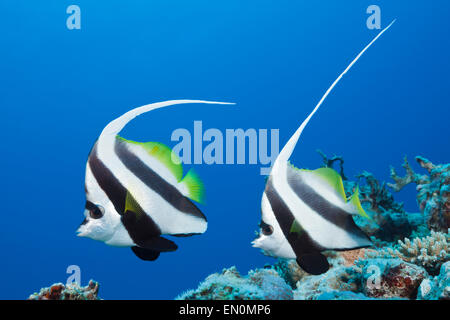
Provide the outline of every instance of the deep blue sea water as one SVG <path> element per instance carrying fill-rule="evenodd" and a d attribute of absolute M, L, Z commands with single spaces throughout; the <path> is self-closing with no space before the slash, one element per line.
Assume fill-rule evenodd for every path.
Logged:
<path fill-rule="evenodd" d="M 350 178 L 366 169 L 382 180 L 389 180 L 389 164 L 399 168 L 405 154 L 420 172 L 413 159 L 417 155 L 425 156 L 435 163 L 447 163 L 450 158 L 449 138 L 450 30 L 448 21 L 450 5 L 448 1 L 316 1 L 167 1 L 121 1 L 53 0 L 41 1 L 0 1 L 0 95 L 2 140 L 1 173 L 2 181 L 0 299 L 22 299 L 43 287 L 67 280 L 66 268 L 70 265 L 79 265 L 83 286 L 92 278 L 101 283 L 100 296 L 106 299 L 171 299 L 186 289 L 193 288 L 209 274 L 234 265 L 243 273 L 274 261 L 250 246 L 260 218 L 260 200 L 265 182 L 258 165 L 187 165 L 186 169 L 194 167 L 206 183 L 207 204 L 199 206 L 209 219 L 209 229 L 204 235 L 177 239 L 178 252 L 164 254 L 154 263 L 140 261 L 127 249 L 119 249 L 88 239 L 76 237 L 75 230 L 83 219 L 85 166 L 89 149 L 107 123 L 132 108 L 157 101 L 188 98 L 236 102 L 236 107 L 189 105 L 156 111 L 136 119 L 121 133 L 125 138 L 141 141 L 159 141 L 172 146 L 171 133 L 178 128 L 193 129 L 193 120 L 202 120 L 204 128 L 279 129 L 281 147 L 315 105 L 331 83 L 353 58 L 379 31 L 366 28 L 366 8 L 373 3 L 381 6 L 382 28 L 396 17 L 397 21 L 357 63 L 338 85 L 305 130 L 291 161 L 300 167 L 316 168 L 322 164 L 316 149 L 345 156 L 345 172 Z M 81 7 L 81 30 L 68 30 L 66 9 L 71 3 Z M 409 211 L 417 211 L 414 187 L 410 186 L 395 196 Z"/>

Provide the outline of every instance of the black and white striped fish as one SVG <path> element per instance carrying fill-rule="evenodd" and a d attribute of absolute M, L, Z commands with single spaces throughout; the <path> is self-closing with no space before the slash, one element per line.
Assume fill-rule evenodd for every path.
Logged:
<path fill-rule="evenodd" d="M 295 259 L 301 268 L 312 274 L 322 274 L 330 268 L 326 258 L 321 252 L 327 250 L 348 250 L 370 246 L 372 241 L 357 227 L 351 216 L 357 214 L 369 218 L 361 206 L 357 187 L 351 198 L 347 201 L 340 175 L 331 168 L 322 168 L 315 170 L 301 170 L 296 168 L 289 163 L 289 159 L 303 130 L 311 118 L 337 83 L 342 77 L 371 45 L 393 24 L 395 20 L 383 30 L 364 48 L 329 88 L 311 113 L 304 121 L 283 148 L 275 161 L 265 187 L 262 199 L 262 214 L 259 237 L 252 242 L 254 247 L 262 249 L 264 254 L 276 257 Z"/>
<path fill-rule="evenodd" d="M 91 151 L 87 162 L 85 184 L 86 198 L 85 219 L 77 231 L 79 236 L 101 241 L 113 246 L 131 247 L 133 251 L 140 259 L 152 261 L 158 258 L 160 252 L 175 251 L 178 245 L 160 235 L 186 236 L 204 233 L 207 228 L 207 219 L 191 200 L 202 202 L 204 187 L 198 176 L 191 169 L 183 178 L 183 169 L 179 158 L 165 145 L 155 142 L 141 143 L 127 140 L 117 136 L 127 123 L 140 114 L 159 108 L 178 104 L 193 103 L 222 104 L 226 103 L 195 100 L 174 100 L 146 105 L 132 110 L 111 122 L 105 127 Z"/>

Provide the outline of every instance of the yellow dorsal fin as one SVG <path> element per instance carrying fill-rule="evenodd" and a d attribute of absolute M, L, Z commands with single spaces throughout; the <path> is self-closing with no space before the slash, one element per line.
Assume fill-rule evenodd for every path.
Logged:
<path fill-rule="evenodd" d="M 119 139 L 128 143 L 139 145 L 147 151 L 149 155 L 156 159 L 166 167 L 176 178 L 177 182 L 181 181 L 183 174 L 183 168 L 181 162 L 179 158 L 169 147 L 162 143 L 156 142 L 146 142 L 144 143 L 127 140 L 117 135 L 118 139 Z"/>
<path fill-rule="evenodd" d="M 310 172 L 318 176 L 327 182 L 337 193 L 344 201 L 348 201 L 347 200 L 342 180 L 341 176 L 334 169 L 327 167 L 323 167 L 325 168 L 319 168 Z"/>

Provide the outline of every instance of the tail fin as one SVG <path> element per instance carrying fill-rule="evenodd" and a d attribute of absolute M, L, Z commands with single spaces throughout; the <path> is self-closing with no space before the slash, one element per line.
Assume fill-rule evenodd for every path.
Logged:
<path fill-rule="evenodd" d="M 347 72 L 354 64 L 364 53 L 383 33 L 389 29 L 396 20 L 394 20 L 385 28 L 364 48 L 347 67 L 332 84 L 325 93 L 316 106 L 313 110 L 296 131 L 285 145 L 275 161 L 273 168 L 274 169 L 282 163 L 288 161 L 296 145 L 303 130 L 309 121 L 319 108 L 332 90 L 335 86 Z"/>
<path fill-rule="evenodd" d="M 118 118 L 110 122 L 103 130 L 98 140 L 98 143 L 101 143 L 106 140 L 111 139 L 114 141 L 115 138 L 124 127 L 132 120 L 136 117 L 142 114 L 156 109 L 178 104 L 194 103 L 217 104 L 235 104 L 233 103 L 217 102 L 213 101 L 193 100 L 170 100 L 146 105 L 136 108 L 127 112 Z"/>

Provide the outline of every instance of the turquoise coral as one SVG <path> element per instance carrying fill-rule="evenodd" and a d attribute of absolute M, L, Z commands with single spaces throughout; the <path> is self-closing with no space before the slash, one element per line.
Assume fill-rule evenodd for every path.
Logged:
<path fill-rule="evenodd" d="M 223 270 L 220 274 L 216 273 L 209 276 L 202 282 L 196 290 L 190 290 L 182 294 L 175 299 L 180 300 L 291 300 L 293 296 L 292 290 L 278 274 L 276 271 L 269 269 L 258 269 L 250 271 L 247 276 L 241 276 L 235 267 Z"/>
<path fill-rule="evenodd" d="M 358 283 L 355 271 L 352 267 L 341 266 L 332 267 L 329 271 L 322 275 L 308 275 L 302 278 L 296 285 L 297 288 L 294 292 L 294 298 L 297 300 L 318 300 L 323 299 L 323 294 L 326 293 L 331 294 L 335 292 L 352 292 L 356 293 L 358 290 Z"/>
<path fill-rule="evenodd" d="M 398 176 L 394 168 L 391 166 L 391 176 L 395 183 L 387 184 L 395 191 L 399 191 L 408 184 L 413 183 L 417 184 L 417 201 L 421 211 L 424 215 L 427 225 L 430 230 L 441 231 L 446 231 L 450 226 L 450 164 L 445 164 L 435 165 L 430 161 L 423 157 L 417 156 L 416 160 L 421 167 L 427 170 L 428 174 L 421 175 L 414 172 L 405 157 L 403 166 L 407 174 L 402 177 Z"/>
<path fill-rule="evenodd" d="M 423 280 L 419 288 L 417 300 L 450 300 L 450 260 L 441 266 L 439 275 L 433 278 Z"/>

